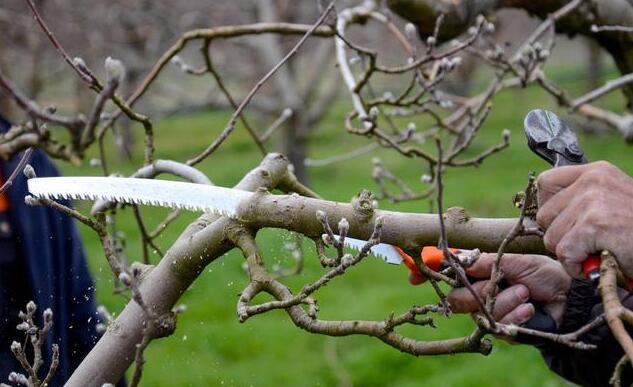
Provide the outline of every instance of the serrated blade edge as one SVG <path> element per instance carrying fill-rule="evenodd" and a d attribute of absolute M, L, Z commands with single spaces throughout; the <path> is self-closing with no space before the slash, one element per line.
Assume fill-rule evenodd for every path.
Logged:
<path fill-rule="evenodd" d="M 397 265 L 401 264 L 403 261 L 403 259 L 393 245 L 382 243 L 378 244 L 373 246 L 370 249 L 371 254 L 383 260 L 387 263 Z M 367 244 L 366 240 L 357 239 L 349 237 L 344 238 L 344 246 L 350 248 L 354 250 L 359 251 Z M 335 235 L 336 239 L 340 236 Z"/>
<path fill-rule="evenodd" d="M 101 200 L 132 204 L 148 205 L 183 209 L 191 211 L 211 212 L 221 215 L 236 218 L 239 206 L 242 201 L 250 198 L 254 193 L 240 190 L 208 185 L 162 180 L 113 177 L 48 177 L 46 178 L 33 178 L 28 180 L 28 188 L 30 193 L 36 197 L 52 199 Z"/>

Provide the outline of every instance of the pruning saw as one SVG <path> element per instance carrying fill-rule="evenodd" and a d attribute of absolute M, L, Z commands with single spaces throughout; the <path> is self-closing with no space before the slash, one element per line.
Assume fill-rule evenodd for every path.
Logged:
<path fill-rule="evenodd" d="M 192 211 L 213 213 L 235 219 L 239 219 L 239 209 L 241 204 L 253 198 L 254 192 L 217 186 L 164 180 L 115 177 L 46 177 L 28 179 L 28 188 L 30 193 L 37 198 L 83 200 L 94 201 L 99 200 L 120 203 L 157 206 Z M 413 272 L 421 275 L 412 258 L 397 247 L 382 242 L 371 247 L 370 251 L 373 256 L 380 258 L 390 264 L 398 265 L 403 263 Z M 422 260 L 431 270 L 438 270 L 442 267 L 443 254 L 435 247 L 427 246 L 422 249 Z M 346 247 L 359 251 L 368 243 L 364 240 L 346 237 L 343 242 Z M 455 255 L 466 254 L 470 252 L 454 250 Z"/>
<path fill-rule="evenodd" d="M 253 198 L 254 192 L 216 186 L 164 180 L 112 177 L 46 177 L 28 179 L 28 188 L 30 193 L 37 198 L 87 200 L 91 201 L 100 200 L 111 202 L 144 205 L 149 205 L 211 213 L 238 219 L 241 204 Z M 390 264 L 404 264 L 410 271 L 410 283 L 420 283 L 425 279 L 412 258 L 398 247 L 383 243 L 371 246 L 370 253 Z M 438 271 L 447 266 L 443 252 L 436 247 L 426 245 L 421 252 L 421 259 L 430 270 Z M 535 303 L 536 315 L 524 325 L 534 330 L 553 331 L 557 328 L 550 315 Z M 359 251 L 368 243 L 364 240 L 346 237 L 343 242 L 346 247 Z M 466 259 L 473 251 L 452 249 L 453 254 L 459 259 Z"/>

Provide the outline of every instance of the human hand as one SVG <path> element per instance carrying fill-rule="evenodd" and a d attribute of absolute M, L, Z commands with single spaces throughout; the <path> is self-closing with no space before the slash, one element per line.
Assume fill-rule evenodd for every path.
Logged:
<path fill-rule="evenodd" d="M 504 254 L 501 260 L 501 269 L 504 274 L 504 279 L 510 286 L 500 291 L 497 296 L 493 316 L 497 321 L 509 324 L 523 324 L 532 318 L 535 311 L 534 306 L 528 300 L 536 301 L 550 314 L 559 327 L 566 305 L 566 296 L 571 284 L 571 278 L 565 271 L 560 263 L 546 256 L 536 255 Z M 484 297 L 490 286 L 489 280 L 491 273 L 495 254 L 483 254 L 466 272 L 469 276 L 483 280 L 472 283 L 473 287 L 480 296 Z M 448 300 L 454 312 L 459 313 L 470 313 L 478 311 L 479 305 L 468 289 L 463 287 L 454 289 L 448 296 Z"/>
<path fill-rule="evenodd" d="M 598 253 L 603 250 L 608 250 L 616 256 L 622 271 L 628 278 L 633 278 L 633 179 L 629 176 L 608 162 L 602 161 L 578 166 L 569 166 L 551 169 L 541 174 L 537 180 L 539 210 L 536 218 L 537 222 L 546 232 L 544 236 L 545 247 L 555 254 L 570 275 L 578 278 L 582 278 L 582 264 L 588 255 Z"/>

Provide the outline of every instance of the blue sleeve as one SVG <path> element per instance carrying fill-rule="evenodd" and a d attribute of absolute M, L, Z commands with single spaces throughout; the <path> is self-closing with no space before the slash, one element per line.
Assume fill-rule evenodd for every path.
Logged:
<path fill-rule="evenodd" d="M 51 386 L 62 386 L 99 338 L 95 328 L 98 322 L 93 279 L 90 274 L 79 234 L 74 220 L 63 215 L 57 211 L 43 206 L 27 206 L 24 202 L 24 198 L 28 193 L 25 177 L 20 173 L 8 191 L 10 202 L 10 213 L 15 230 L 19 253 L 25 264 L 31 299 L 35 301 L 40 312 L 50 307 L 54 314 L 54 324 L 45 347 L 46 368 L 50 357 L 50 348 L 54 342 L 60 345 L 60 364 Z M 36 149 L 30 162 L 38 176 L 45 177 L 59 176 L 59 171 L 42 151 Z M 2 165 L 6 177 L 12 172 L 21 158 L 21 153 Z M 0 132 L 6 131 L 9 126 L 8 122 L 0 116 Z"/>

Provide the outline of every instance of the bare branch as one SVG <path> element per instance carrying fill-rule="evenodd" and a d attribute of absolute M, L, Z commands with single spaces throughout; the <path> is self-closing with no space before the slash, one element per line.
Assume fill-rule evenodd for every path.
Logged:
<path fill-rule="evenodd" d="M 11 173 L 8 178 L 4 179 L 4 183 L 0 187 L 0 194 L 1 194 L 11 187 L 15 179 L 27 166 L 32 154 L 33 150 L 32 148 L 28 148 L 23 154 L 15 169 Z"/>
<path fill-rule="evenodd" d="M 622 87 L 632 82 L 633 82 L 633 74 L 628 74 L 613 80 L 608 81 L 605 85 L 586 94 L 572 101 L 570 108 L 572 110 L 576 110 L 582 105 L 592 102 L 595 100 L 612 91 Z"/>
<path fill-rule="evenodd" d="M 199 155 L 186 162 L 190 165 L 194 165 L 200 162 L 213 153 L 231 133 L 235 126 L 237 119 L 260 88 L 274 75 L 276 71 L 284 65 L 292 56 L 296 54 L 305 41 L 312 35 L 323 22 L 327 16 L 334 7 L 334 1 L 332 1 L 315 23 L 302 37 L 288 53 L 263 77 L 256 84 L 250 91 L 234 112 L 219 137 Z"/>

